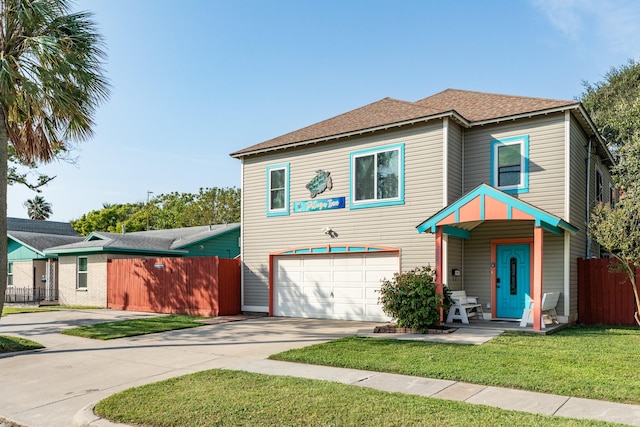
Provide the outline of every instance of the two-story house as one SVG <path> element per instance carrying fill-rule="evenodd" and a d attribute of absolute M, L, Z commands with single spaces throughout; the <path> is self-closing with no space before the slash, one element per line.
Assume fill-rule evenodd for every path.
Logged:
<path fill-rule="evenodd" d="M 614 161 L 583 106 L 578 102 L 492 94 L 450 89 L 412 103 L 388 98 L 230 154 L 242 161 L 242 310 L 273 315 L 382 321 L 387 319 L 378 303 L 380 281 L 398 272 L 429 265 L 436 270 L 436 283 L 479 296 L 485 313 L 495 319 L 519 319 L 530 298 L 534 301 L 534 329 L 540 329 L 540 305 L 543 292 L 561 292 L 557 310 L 561 322 L 574 322 L 577 317 L 577 258 L 598 255 L 600 249 L 588 239 L 587 226 L 590 209 L 597 202 L 613 202 L 609 170 Z"/>

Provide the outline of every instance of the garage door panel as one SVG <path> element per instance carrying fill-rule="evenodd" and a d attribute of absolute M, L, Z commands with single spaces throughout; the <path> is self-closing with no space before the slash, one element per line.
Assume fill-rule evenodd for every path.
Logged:
<path fill-rule="evenodd" d="M 341 299 L 347 299 L 353 301 L 362 301 L 364 292 L 363 293 L 363 288 L 359 287 L 334 287 L 333 290 L 334 297 L 336 300 Z"/>
<path fill-rule="evenodd" d="M 291 286 L 279 286 L 276 295 L 279 301 L 299 301 L 303 294 L 300 288 L 295 287 Z"/>
<path fill-rule="evenodd" d="M 365 266 L 370 267 L 387 267 L 397 269 L 398 265 L 398 257 L 391 257 L 386 254 L 369 254 L 364 258 Z"/>
<path fill-rule="evenodd" d="M 361 266 L 365 265 L 364 255 L 354 254 L 354 255 L 342 256 L 335 257 L 333 263 L 334 267 L 341 267 L 345 266 L 350 267 Z"/>
<path fill-rule="evenodd" d="M 305 271 L 303 274 L 303 279 L 305 284 L 310 283 L 327 283 L 331 281 L 331 271 L 324 270 L 326 271 Z"/>
<path fill-rule="evenodd" d="M 334 306 L 334 315 L 338 318 L 350 320 L 363 319 L 364 317 L 364 307 L 360 305 L 361 306 L 356 306 L 352 304 L 342 304 L 336 303 Z"/>
<path fill-rule="evenodd" d="M 367 304 L 365 307 L 365 316 L 366 320 L 373 321 L 388 321 L 389 319 L 387 315 L 383 311 L 381 306 L 372 304 Z"/>
<path fill-rule="evenodd" d="M 362 283 L 364 275 L 362 271 L 348 271 L 334 270 L 333 275 L 333 281 L 336 282 Z"/>
<path fill-rule="evenodd" d="M 327 267 L 331 266 L 331 261 L 332 261 L 330 256 L 322 256 L 316 255 L 314 256 L 309 256 L 303 259 L 303 265 L 305 270 L 310 268 L 319 267 Z"/>
<path fill-rule="evenodd" d="M 305 287 L 303 294 L 305 298 L 309 299 L 313 299 L 330 300 L 331 296 L 331 288 L 327 287 Z"/>

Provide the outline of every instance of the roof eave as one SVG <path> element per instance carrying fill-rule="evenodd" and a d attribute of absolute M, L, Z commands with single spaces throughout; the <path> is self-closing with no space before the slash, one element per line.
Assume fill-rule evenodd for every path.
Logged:
<path fill-rule="evenodd" d="M 440 119 L 447 117 L 452 117 L 466 127 L 470 127 L 471 123 L 455 111 L 451 110 L 445 112 L 403 121 L 390 123 L 369 128 L 362 129 L 349 132 L 345 132 L 333 135 L 271 147 L 249 151 L 240 150 L 229 155 L 234 158 L 240 158 L 258 154 L 263 154 L 268 152 L 292 148 L 307 145 L 315 144 L 321 142 L 338 139 L 385 130 L 390 128 L 399 127 Z"/>

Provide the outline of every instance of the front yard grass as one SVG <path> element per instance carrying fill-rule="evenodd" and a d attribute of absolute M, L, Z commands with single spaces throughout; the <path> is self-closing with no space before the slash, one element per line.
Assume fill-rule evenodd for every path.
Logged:
<path fill-rule="evenodd" d="M 16 352 L 39 349 L 45 347 L 40 344 L 36 342 L 26 339 L 17 337 L 7 336 L 0 335 L 0 354 Z"/>
<path fill-rule="evenodd" d="M 64 334 L 102 340 L 107 340 L 126 337 L 149 334 L 174 330 L 204 326 L 204 322 L 198 321 L 203 317 L 175 314 L 139 319 L 134 319 L 93 324 L 66 330 L 62 332 Z"/>
<path fill-rule="evenodd" d="M 613 424 L 538 415 L 452 401 L 374 390 L 332 382 L 222 370 L 209 370 L 126 390 L 106 398 L 96 406 L 95 411 L 99 416 L 121 423 L 161 427 L 176 426 L 344 426 L 402 426 L 407 425 L 472 426 L 604 426 Z"/>
<path fill-rule="evenodd" d="M 571 327 L 547 336 L 515 333 L 505 333 L 483 345 L 475 346 L 369 338 L 349 337 L 322 344 L 287 351 L 270 357 L 277 360 L 395 373 L 497 386 L 594 399 L 636 404 L 640 404 L 640 372 L 637 355 L 640 347 L 640 328 Z"/>

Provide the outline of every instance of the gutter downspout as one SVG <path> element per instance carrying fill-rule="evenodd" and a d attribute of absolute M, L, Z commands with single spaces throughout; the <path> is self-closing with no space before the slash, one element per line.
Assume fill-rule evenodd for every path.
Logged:
<path fill-rule="evenodd" d="M 587 167 L 587 172 L 586 177 L 587 181 L 586 190 L 586 214 L 587 236 L 587 240 L 586 257 L 587 259 L 591 258 L 591 252 L 592 238 L 589 230 L 588 225 L 590 221 L 590 180 L 591 158 L 592 142 L 592 138 L 589 138 L 588 146 Z"/>

